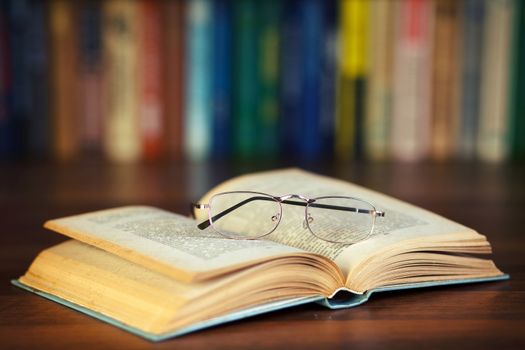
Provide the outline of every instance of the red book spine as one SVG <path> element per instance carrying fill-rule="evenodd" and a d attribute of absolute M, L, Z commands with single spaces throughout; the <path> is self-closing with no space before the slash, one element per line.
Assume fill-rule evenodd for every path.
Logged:
<path fill-rule="evenodd" d="M 154 160 L 159 158 L 163 152 L 162 138 L 163 122 L 162 69 L 161 41 L 162 21 L 161 3 L 156 0 L 145 0 L 140 2 L 139 9 L 139 47 L 138 52 L 139 96 L 139 123 L 142 142 L 142 152 L 144 160 Z"/>

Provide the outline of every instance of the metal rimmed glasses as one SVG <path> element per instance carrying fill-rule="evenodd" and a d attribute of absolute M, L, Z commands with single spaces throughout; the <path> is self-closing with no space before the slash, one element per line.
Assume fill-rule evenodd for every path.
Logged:
<path fill-rule="evenodd" d="M 221 192 L 212 196 L 207 204 L 196 203 L 192 204 L 192 214 L 194 209 L 208 209 L 208 219 L 196 226 L 202 230 L 210 226 L 224 237 L 235 239 L 257 239 L 266 236 L 275 231 L 282 219 L 282 205 L 304 206 L 303 228 L 309 230 L 313 235 L 322 240 L 334 243 L 352 244 L 367 239 L 373 232 L 377 217 L 385 217 L 385 212 L 376 209 L 374 205 L 362 199 L 346 196 L 324 196 L 313 198 L 309 198 L 299 194 L 289 194 L 282 196 L 276 196 L 260 192 L 246 191 Z"/>

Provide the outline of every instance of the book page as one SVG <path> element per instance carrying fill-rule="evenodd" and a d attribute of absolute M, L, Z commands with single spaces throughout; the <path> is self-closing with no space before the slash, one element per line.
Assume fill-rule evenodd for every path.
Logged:
<path fill-rule="evenodd" d="M 325 256 L 335 261 L 345 274 L 355 265 L 374 252 L 386 247 L 408 240 L 429 238 L 438 241 L 440 236 L 450 241 L 450 233 L 456 233 L 467 232 L 475 236 L 475 231 L 430 212 L 404 202 L 365 188 L 346 182 L 310 173 L 297 169 L 285 169 L 242 176 L 219 185 L 203 197 L 202 203 L 206 203 L 213 194 L 226 191 L 258 191 L 277 196 L 289 194 L 300 194 L 312 199 L 321 196 L 342 195 L 360 198 L 372 203 L 377 209 L 386 212 L 385 217 L 377 217 L 372 235 L 367 239 L 352 245 L 348 245 L 326 242 L 313 235 L 303 223 L 305 219 L 305 210 L 303 206 L 283 205 L 282 218 L 278 228 L 264 239 L 273 241 Z M 267 220 L 267 218 L 258 217 L 255 212 L 249 221 L 249 225 L 257 225 L 259 220 Z M 465 239 L 465 235 L 458 235 L 458 239 Z M 199 219 L 204 219 L 204 214 L 200 213 Z M 239 226 L 239 232 L 246 228 Z"/>
<path fill-rule="evenodd" d="M 210 229 L 203 231 L 197 229 L 195 221 L 183 216 L 152 207 L 144 206 L 130 206 L 105 210 L 48 221 L 45 227 L 75 239 L 108 251 L 124 258 L 181 280 L 189 281 L 212 277 L 231 269 L 249 265 L 269 258 L 302 252 L 298 249 L 271 241 L 249 240 L 235 240 L 224 238 Z"/>

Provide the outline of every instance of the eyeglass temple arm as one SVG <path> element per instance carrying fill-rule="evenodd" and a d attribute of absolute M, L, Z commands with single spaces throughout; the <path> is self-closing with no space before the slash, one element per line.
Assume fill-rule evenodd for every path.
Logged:
<path fill-rule="evenodd" d="M 364 209 L 360 209 L 351 207 L 331 205 L 314 203 L 309 203 L 310 207 L 343 211 L 347 211 L 359 213 L 368 214 L 374 213 L 374 215 L 384 217 L 385 213 L 382 211 Z M 226 215 L 230 213 L 240 207 L 246 204 L 255 200 L 275 201 L 276 199 L 262 196 L 255 196 L 246 199 L 221 212 L 217 214 L 211 218 L 212 221 L 216 221 Z M 286 204 L 306 207 L 308 203 L 303 201 L 296 201 L 284 200 L 280 203 Z M 208 204 L 192 204 L 192 215 L 195 217 L 193 209 L 201 209 L 208 208 Z M 210 226 L 210 220 L 206 220 L 196 226 L 202 230 Z"/>

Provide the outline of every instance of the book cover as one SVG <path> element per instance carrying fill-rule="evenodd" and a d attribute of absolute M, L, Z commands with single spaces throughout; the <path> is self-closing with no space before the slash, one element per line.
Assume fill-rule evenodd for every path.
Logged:
<path fill-rule="evenodd" d="M 178 160 L 182 158 L 183 152 L 183 135 L 184 105 L 185 59 L 185 21 L 186 1 L 183 0 L 163 1 L 163 45 L 162 53 L 164 56 L 163 62 L 164 94 L 163 103 L 164 101 L 164 142 L 166 153 L 168 158 Z"/>
<path fill-rule="evenodd" d="M 186 3 L 186 42 L 185 57 L 186 63 L 185 102 L 184 141 L 185 155 L 190 159 L 196 161 L 208 158 L 211 152 L 212 136 L 211 82 L 212 70 L 211 54 L 212 44 L 212 0 L 197 0 Z"/>
<path fill-rule="evenodd" d="M 233 3 L 234 38 L 233 61 L 233 123 L 233 140 L 234 154 L 239 158 L 244 159 L 255 155 L 257 148 L 257 123 L 259 87 L 258 74 L 258 70 L 259 60 L 257 46 L 257 34 L 258 30 L 257 23 L 257 2 L 254 0 L 238 0 Z"/>
<path fill-rule="evenodd" d="M 94 0 L 80 1 L 79 10 L 78 30 L 79 46 L 79 113 L 81 121 L 81 146 L 84 151 L 91 152 L 96 152 L 101 151 L 102 135 L 102 77 L 102 5 L 100 1 Z"/>
<path fill-rule="evenodd" d="M 409 0 L 395 3 L 395 30 L 392 115 L 390 127 L 390 155 L 395 159 L 405 161 L 416 161 L 429 156 L 431 135 L 430 129 L 431 117 L 431 84 L 433 16 L 433 2 L 418 0 Z"/>
<path fill-rule="evenodd" d="M 232 38 L 233 34 L 232 27 L 232 5 L 230 1 L 224 0 L 214 0 L 213 5 L 213 27 L 212 76 L 213 80 L 212 85 L 212 116 L 213 124 L 212 147 L 212 154 L 215 159 L 224 159 L 232 155 L 232 150 L 232 63 Z"/>
<path fill-rule="evenodd" d="M 464 159 L 471 159 L 475 157 L 476 143 L 480 109 L 481 62 L 482 56 L 483 29 L 485 17 L 485 1 L 467 0 L 461 4 L 461 14 L 463 18 L 460 26 L 461 30 L 460 34 L 461 36 L 462 55 L 460 64 L 461 70 L 458 76 L 463 80 L 460 96 L 461 98 L 461 114 L 459 124 L 459 131 L 456 136 L 457 154 Z"/>
<path fill-rule="evenodd" d="M 363 126 L 366 102 L 366 86 L 368 66 L 368 30 L 369 2 L 361 0 L 342 0 L 340 8 L 340 32 L 339 83 L 337 115 L 336 146 L 336 154 L 341 159 L 360 158 L 363 153 Z"/>
<path fill-rule="evenodd" d="M 112 0 L 103 3 L 103 35 L 104 65 L 104 126 L 103 140 L 105 153 L 110 160 L 118 162 L 131 162 L 138 161 L 141 155 L 140 138 L 140 132 L 138 123 L 137 96 L 138 91 L 137 80 L 137 9 L 138 1 Z"/>
<path fill-rule="evenodd" d="M 459 27 L 460 25 L 459 2 L 452 0 L 437 0 L 434 6 L 435 19 L 433 39 L 434 43 L 432 69 L 432 91 L 431 156 L 437 160 L 445 160 L 451 158 L 456 148 L 455 144 L 459 127 L 459 88 L 460 78 L 459 63 L 462 57 Z"/>
<path fill-rule="evenodd" d="M 258 84 L 257 117 L 256 123 L 257 131 L 257 141 L 255 153 L 259 156 L 264 158 L 273 159 L 277 156 L 279 143 L 278 126 L 280 116 L 279 105 L 279 57 L 281 13 L 281 2 L 277 0 L 270 0 L 256 3 L 257 13 L 256 25 L 258 27 L 256 35 L 257 55 L 259 59 L 257 62 L 257 80 Z"/>
<path fill-rule="evenodd" d="M 164 110 L 162 78 L 164 66 L 161 41 L 163 32 L 162 21 L 162 8 L 160 0 L 143 0 L 138 3 L 137 45 L 138 95 L 138 114 L 142 153 L 142 159 L 149 161 L 158 160 L 164 154 L 163 135 Z"/>
<path fill-rule="evenodd" d="M 511 53 L 512 47 L 511 43 L 514 18 L 513 14 L 515 2 L 510 0 L 485 1 L 486 11 L 486 18 L 483 36 L 484 40 L 483 44 L 480 118 L 477 139 L 477 153 L 479 158 L 488 162 L 500 162 L 508 158 L 510 145 L 509 130 L 509 97 L 511 80 L 509 75 L 511 63 Z"/>
<path fill-rule="evenodd" d="M 73 2 L 65 0 L 54 0 L 49 3 L 50 9 L 51 74 L 53 142 L 54 156 L 60 160 L 70 160 L 78 155 L 80 146 L 79 137 L 80 133 L 78 115 L 78 87 L 77 83 L 78 75 L 78 39 L 76 27 L 77 20 L 76 7 Z"/>
<path fill-rule="evenodd" d="M 387 0 L 379 0 L 370 2 L 369 39 L 370 37 L 369 52 L 370 67 L 369 72 L 369 83 L 367 87 L 367 112 L 365 116 L 364 131 L 364 146 L 367 159 L 378 160 L 383 160 L 387 158 L 388 153 L 389 126 L 391 121 L 392 79 L 393 46 L 394 38 L 393 32 L 394 26 L 394 2 Z"/>

